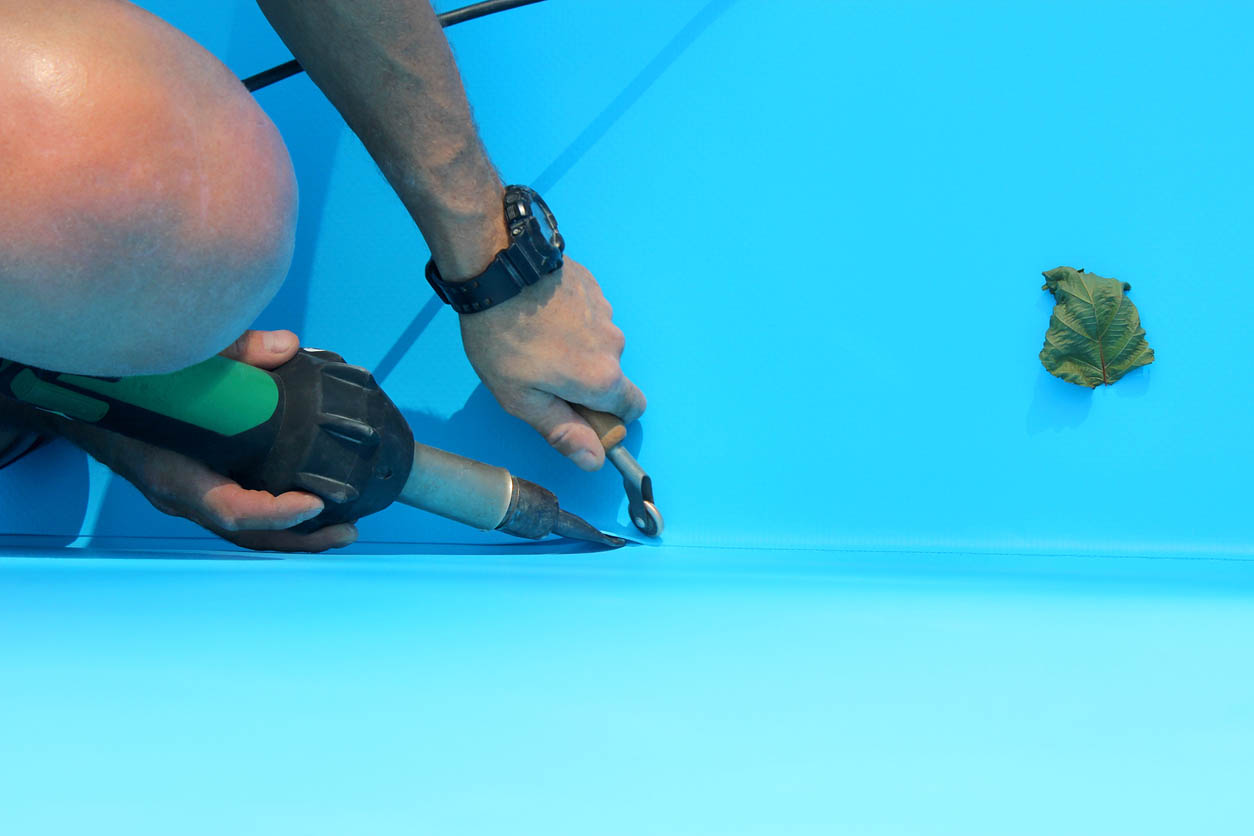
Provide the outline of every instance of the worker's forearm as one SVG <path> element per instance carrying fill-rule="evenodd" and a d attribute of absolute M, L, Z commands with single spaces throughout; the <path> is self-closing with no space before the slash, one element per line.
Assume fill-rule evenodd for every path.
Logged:
<path fill-rule="evenodd" d="M 443 276 L 451 280 L 477 275 L 508 242 L 502 214 L 502 184 L 481 145 L 447 40 L 427 0 L 258 0 L 259 6 L 315 83 L 322 89 L 364 143 L 422 231 Z"/>

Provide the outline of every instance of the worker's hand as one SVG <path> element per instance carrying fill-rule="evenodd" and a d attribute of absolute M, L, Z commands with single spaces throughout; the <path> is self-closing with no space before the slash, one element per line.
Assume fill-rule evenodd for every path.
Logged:
<path fill-rule="evenodd" d="M 60 428 L 65 435 L 138 488 L 156 508 L 170 515 L 187 518 L 230 542 L 248 549 L 290 552 L 319 552 L 352 544 L 358 535 L 353 524 L 332 525 L 306 535 L 286 530 L 318 515 L 324 507 L 321 499 L 312 494 L 293 491 L 276 496 L 264 491 L 248 490 L 191 458 L 97 428 L 66 421 Z M 248 331 L 221 354 L 265 369 L 275 368 L 293 357 L 300 346 L 296 335 L 288 331 L 266 332 Z"/>
<path fill-rule="evenodd" d="M 630 424 L 646 410 L 646 397 L 623 373 L 619 362 L 624 346 L 624 335 L 611 321 L 612 311 L 593 276 L 581 265 L 567 257 L 563 268 L 509 300 L 482 312 L 460 316 L 464 350 L 479 376 L 507 411 L 530 424 L 555 448 L 585 470 L 598 470 L 604 463 L 604 452 L 596 433 L 568 404 L 574 403 L 617 415 Z"/>

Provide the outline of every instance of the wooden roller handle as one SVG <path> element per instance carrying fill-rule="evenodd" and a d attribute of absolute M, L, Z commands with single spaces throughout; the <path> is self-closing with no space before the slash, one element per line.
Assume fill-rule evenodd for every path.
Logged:
<path fill-rule="evenodd" d="M 586 421 L 591 425 L 598 435 L 603 446 L 606 451 L 621 443 L 625 439 L 626 429 L 620 418 L 612 414 L 596 411 L 581 405 L 572 404 L 575 411 Z"/>

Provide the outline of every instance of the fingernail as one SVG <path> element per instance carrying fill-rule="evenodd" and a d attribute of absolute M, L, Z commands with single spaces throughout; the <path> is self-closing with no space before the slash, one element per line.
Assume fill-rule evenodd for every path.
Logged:
<path fill-rule="evenodd" d="M 349 524 L 342 524 L 337 526 L 335 532 L 338 536 L 332 542 L 329 548 L 336 549 L 345 548 L 356 543 L 358 536 L 358 532 L 356 526 Z"/>
<path fill-rule="evenodd" d="M 597 457 L 592 451 L 585 449 L 574 454 L 573 459 L 576 464 L 583 469 L 590 470 L 596 467 L 597 461 Z"/>
<path fill-rule="evenodd" d="M 274 354 L 282 354 L 289 350 L 292 346 L 293 341 L 291 334 L 284 332 L 265 332 L 263 335 L 263 344 L 266 350 Z"/>
<path fill-rule="evenodd" d="M 303 523 L 316 517 L 323 511 L 325 506 L 321 503 L 316 506 L 300 513 L 297 517 L 296 525 Z"/>

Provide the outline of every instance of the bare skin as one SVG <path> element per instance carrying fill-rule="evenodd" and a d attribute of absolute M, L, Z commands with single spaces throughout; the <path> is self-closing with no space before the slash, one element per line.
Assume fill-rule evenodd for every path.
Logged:
<path fill-rule="evenodd" d="M 250 490 L 185 456 L 119 435 L 54 417 L 55 429 L 130 482 L 161 512 L 189 519 L 230 542 L 247 549 L 286 552 L 320 552 L 349 545 L 358 537 L 354 524 L 332 525 L 308 534 L 286 530 L 318 515 L 324 508 L 323 500 L 312 494 L 296 491 L 275 496 L 265 491 Z M 221 354 L 263 369 L 274 369 L 293 357 L 300 346 L 296 335 L 288 331 L 268 332 L 248 331 Z"/>
<path fill-rule="evenodd" d="M 229 344 L 245 330 L 280 286 L 291 260 L 297 191 L 287 152 L 274 126 L 224 66 L 185 36 L 135 6 L 114 0 L 0 0 L 0 158 L 6 162 L 0 181 L 0 282 L 6 310 L 0 321 L 0 355 L 44 368 L 95 375 L 121 375 L 170 372 L 201 361 Z"/>
<path fill-rule="evenodd" d="M 297 58 L 363 141 L 423 233 L 443 278 L 452 281 L 474 278 L 509 241 L 502 211 L 503 186 L 480 142 L 449 46 L 428 0 L 259 0 L 259 5 Z M 611 309 L 590 271 L 569 257 L 563 270 L 512 300 L 484 312 L 460 316 L 463 345 L 473 367 L 504 408 L 536 429 L 552 446 L 585 470 L 598 470 L 605 456 L 595 431 L 569 408 L 568 401 L 615 413 L 628 422 L 640 417 L 647 405 L 643 394 L 625 377 L 620 364 L 624 336 L 612 322 Z"/>
<path fill-rule="evenodd" d="M 189 366 L 220 350 L 267 369 L 291 357 L 296 341 L 276 355 L 258 349 L 268 334 L 244 331 L 276 291 L 291 260 L 296 185 L 278 132 L 225 67 L 168 25 L 122 0 L 0 0 L 0 156 L 15 162 L 0 180 L 0 287 L 7 304 L 0 326 L 0 356 L 59 370 L 98 375 L 157 373 Z M 501 208 L 503 187 L 479 140 L 451 53 L 428 0 L 262 0 L 258 3 L 295 54 L 364 142 L 414 218 L 444 276 L 453 281 L 475 277 L 508 242 Z M 604 456 L 594 431 L 569 408 L 572 401 L 634 420 L 645 410 L 645 397 L 625 376 L 619 363 L 625 340 L 594 277 L 569 257 L 564 269 L 491 311 L 461 317 L 463 344 L 472 365 L 506 410 L 530 424 L 557 450 L 588 471 L 603 466 Z M 314 551 L 346 544 L 356 537 L 351 525 L 302 536 L 285 530 L 322 506 L 317 496 L 295 493 L 278 497 L 243 489 L 191 460 L 107 433 L 0 404 L 0 423 L 63 433 L 132 482 L 156 505 L 249 548 Z"/>
<path fill-rule="evenodd" d="M 644 395 L 623 373 L 619 362 L 626 342 L 622 331 L 612 323 L 612 309 L 591 274 L 582 265 L 567 257 L 561 270 L 508 302 L 477 314 L 460 316 L 464 350 L 478 374 L 507 411 L 527 422 L 561 453 L 587 471 L 599 469 L 604 463 L 604 452 L 595 432 L 569 405 L 573 402 L 618 415 L 628 424 L 641 416 L 647 404 Z"/>

